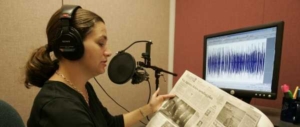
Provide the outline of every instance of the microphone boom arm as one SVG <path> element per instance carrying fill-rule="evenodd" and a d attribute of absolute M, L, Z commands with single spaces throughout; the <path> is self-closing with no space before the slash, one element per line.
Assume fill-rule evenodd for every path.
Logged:
<path fill-rule="evenodd" d="M 173 76 L 177 76 L 177 74 L 172 72 L 170 72 L 161 68 L 154 66 L 148 66 L 144 63 L 142 62 L 138 62 L 138 65 L 142 66 L 146 68 L 150 68 L 156 71 L 163 72 L 173 75 Z"/>
<path fill-rule="evenodd" d="M 176 75 L 178 74 L 170 72 L 163 69 L 155 66 L 150 66 L 152 65 L 149 66 L 142 62 L 138 62 L 138 65 L 141 66 L 145 67 L 146 68 L 150 68 L 154 70 L 155 71 L 156 85 L 156 91 L 158 89 L 159 81 L 159 79 L 160 75 L 161 77 L 160 72 L 164 72 L 168 74 L 170 74 L 174 76 L 178 76 Z"/>

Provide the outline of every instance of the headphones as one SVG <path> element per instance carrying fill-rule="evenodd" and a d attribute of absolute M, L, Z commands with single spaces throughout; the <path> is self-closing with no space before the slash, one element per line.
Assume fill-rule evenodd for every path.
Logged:
<path fill-rule="evenodd" d="M 63 5 L 61 9 L 62 11 L 60 17 L 61 24 L 62 27 L 58 30 L 57 35 L 58 38 L 56 40 L 53 45 L 53 50 L 55 55 L 57 56 L 61 56 L 69 60 L 77 60 L 81 58 L 83 56 L 84 52 L 83 40 L 80 34 L 76 29 L 77 28 L 72 27 L 71 20 L 72 22 L 72 17 L 73 17 L 77 9 L 81 8 L 80 6 L 74 5 Z"/>

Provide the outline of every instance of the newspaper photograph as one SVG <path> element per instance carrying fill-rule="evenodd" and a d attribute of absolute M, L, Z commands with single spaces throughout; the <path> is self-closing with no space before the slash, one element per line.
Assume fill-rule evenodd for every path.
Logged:
<path fill-rule="evenodd" d="M 171 94 L 175 94 L 175 97 L 164 102 L 159 110 L 152 118 L 146 127 L 274 127 L 270 120 L 261 112 L 257 109 L 251 105 L 246 103 L 235 97 L 223 91 L 215 86 L 210 84 L 199 77 L 188 71 L 185 72 L 176 83 L 174 87 L 170 92 Z"/>

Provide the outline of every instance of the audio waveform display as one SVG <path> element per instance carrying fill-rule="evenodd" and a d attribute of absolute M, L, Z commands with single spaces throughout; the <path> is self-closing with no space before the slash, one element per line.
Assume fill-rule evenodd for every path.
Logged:
<path fill-rule="evenodd" d="M 250 41 L 246 41 L 239 43 L 231 44 L 225 44 L 213 46 L 209 46 L 207 50 L 207 72 L 206 70 L 207 79 L 211 80 L 239 82 L 246 82 L 261 83 L 263 82 L 264 68 L 266 52 L 266 40 L 260 39 L 261 40 Z"/>

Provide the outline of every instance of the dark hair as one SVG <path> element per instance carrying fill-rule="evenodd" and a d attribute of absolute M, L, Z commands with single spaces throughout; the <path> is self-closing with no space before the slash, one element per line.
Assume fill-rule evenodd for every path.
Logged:
<path fill-rule="evenodd" d="M 29 59 L 26 64 L 25 73 L 25 79 L 24 83 L 27 88 L 28 88 L 32 85 L 39 87 L 42 87 L 47 80 L 53 75 L 58 68 L 59 67 L 58 62 L 59 59 L 61 59 L 61 56 L 56 56 L 58 60 L 54 60 L 54 61 L 51 59 L 49 54 L 52 50 L 51 48 L 53 44 L 57 38 L 58 34 L 57 33 L 58 31 L 61 26 L 60 17 L 61 13 L 61 9 L 58 9 L 52 16 L 48 23 L 46 31 L 48 40 L 48 44 L 37 49 L 32 53 Z M 72 19 L 71 22 L 72 27 L 76 28 L 84 40 L 87 35 L 92 31 L 92 29 L 96 22 L 103 22 L 104 24 L 104 21 L 101 17 L 94 13 L 90 11 L 81 8 L 77 10 Z"/>

